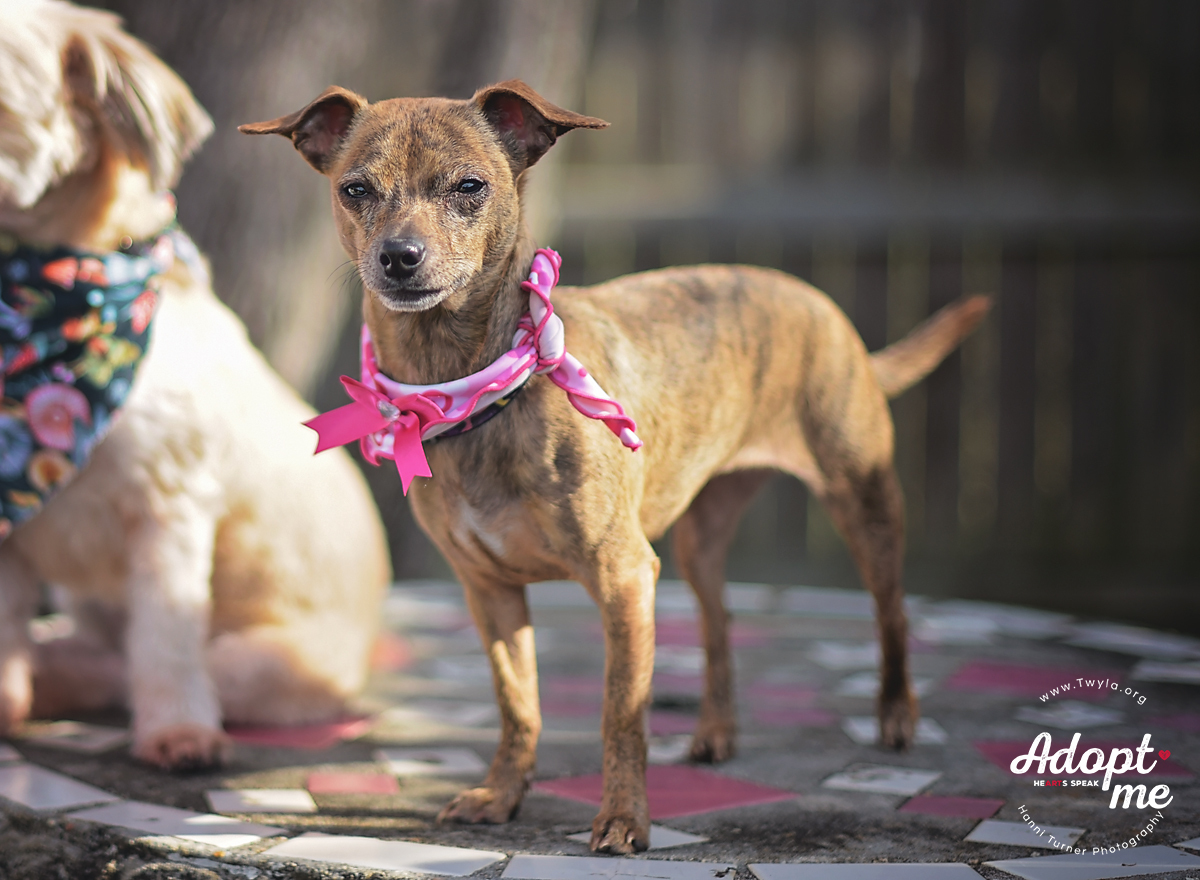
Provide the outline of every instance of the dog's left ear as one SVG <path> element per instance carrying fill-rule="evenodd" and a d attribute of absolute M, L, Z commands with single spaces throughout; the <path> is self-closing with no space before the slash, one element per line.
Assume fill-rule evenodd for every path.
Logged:
<path fill-rule="evenodd" d="M 575 128 L 601 129 L 609 126 L 608 122 L 557 107 L 542 97 L 521 80 L 509 80 L 480 90 L 471 99 L 484 115 L 498 135 L 509 156 L 515 177 L 534 164 L 553 146 L 558 137 Z"/>
<path fill-rule="evenodd" d="M 72 8 L 73 15 L 61 54 L 64 87 L 71 102 L 90 116 L 122 152 L 145 165 L 155 188 L 171 188 L 177 183 L 184 162 L 214 129 L 211 119 L 195 99 L 187 85 L 145 45 L 121 29 L 119 17 L 92 9 Z"/>

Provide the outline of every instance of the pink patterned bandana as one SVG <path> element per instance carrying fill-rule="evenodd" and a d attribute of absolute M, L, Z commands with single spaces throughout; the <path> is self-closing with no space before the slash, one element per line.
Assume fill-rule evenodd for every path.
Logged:
<path fill-rule="evenodd" d="M 395 461 L 405 495 L 415 476 L 432 477 L 422 443 L 441 435 L 451 435 L 475 414 L 495 405 L 502 405 L 535 374 L 544 373 L 567 394 L 572 405 L 587 417 L 602 420 L 627 448 L 636 450 L 643 444 L 636 434 L 636 424 L 616 401 L 609 397 L 576 358 L 566 352 L 563 322 L 554 312 L 549 298 L 559 279 L 560 256 L 552 250 L 538 249 L 528 279 L 520 286 L 529 293 L 530 309 L 519 322 L 512 348 L 489 366 L 467 377 L 433 385 L 408 385 L 391 380 L 378 369 L 368 327 L 363 325 L 361 360 L 362 382 L 343 375 L 340 380 L 354 402 L 320 415 L 304 423 L 318 433 L 317 453 L 358 439 L 364 456 L 375 466 L 383 457 Z"/>

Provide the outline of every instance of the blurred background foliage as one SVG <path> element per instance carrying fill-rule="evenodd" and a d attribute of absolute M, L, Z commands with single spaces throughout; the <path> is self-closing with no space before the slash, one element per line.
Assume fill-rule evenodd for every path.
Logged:
<path fill-rule="evenodd" d="M 218 131 L 192 164 L 178 191 L 182 221 L 213 260 L 218 293 L 244 318 L 254 339 L 286 378 L 321 408 L 340 404 L 339 373 L 354 373 L 360 292 L 332 231 L 326 183 L 279 143 L 245 139 L 234 127 L 296 110 L 333 82 L 371 97 L 466 95 L 485 83 L 520 76 L 554 102 L 611 121 L 608 131 L 572 133 L 532 173 L 529 203 L 538 240 L 563 252 L 567 283 L 590 283 L 631 271 L 690 262 L 746 262 L 783 268 L 824 288 L 854 320 L 871 349 L 900 337 L 929 312 L 966 292 L 994 293 L 997 307 L 983 329 L 922 386 L 895 402 L 897 460 L 908 503 L 910 591 L 1035 604 L 1200 630 L 1200 5 L 1190 0 L 345 0 L 336 4 L 287 0 L 110 0 L 107 4 L 186 78 L 215 119 Z M 730 562 L 731 579 L 851 585 L 857 580 L 827 519 L 800 484 L 780 477 L 748 512 Z M 412 522 L 393 473 L 366 468 L 389 527 L 397 575 L 414 578 L 448 571 Z"/>

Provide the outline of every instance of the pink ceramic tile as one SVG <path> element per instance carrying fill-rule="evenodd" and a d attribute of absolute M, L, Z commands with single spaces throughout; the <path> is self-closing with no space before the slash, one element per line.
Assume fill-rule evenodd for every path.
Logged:
<path fill-rule="evenodd" d="M 399 785 L 395 777 L 389 774 L 377 773 L 361 773 L 330 771 L 320 771 L 309 774 L 305 786 L 311 794 L 394 794 L 400 791 Z"/>
<path fill-rule="evenodd" d="M 677 734 L 693 733 L 698 719 L 694 716 L 679 712 L 655 710 L 650 712 L 649 719 L 649 726 L 651 735 L 658 736 L 667 736 Z"/>
<path fill-rule="evenodd" d="M 1011 762 L 1018 756 L 1028 754 L 1032 740 L 1032 736 L 1029 740 L 999 741 L 976 741 L 973 745 L 992 763 L 1010 773 Z M 1076 750 L 1076 761 L 1088 748 L 1099 748 L 1107 755 L 1115 748 L 1133 749 L 1141 744 L 1140 739 L 1122 742 L 1096 741 L 1081 738 Z M 1164 760 L 1155 755 L 1150 756 L 1158 762 L 1147 775 L 1193 778 L 1193 774 L 1172 759 Z M 1070 745 L 1073 734 L 1052 737 L 1049 755 Z M 1017 775 L 1051 777 L 1056 774 L 1037 774 L 1037 763 L 1033 762 L 1030 772 Z"/>
<path fill-rule="evenodd" d="M 400 671 L 408 668 L 413 663 L 413 656 L 411 648 L 407 640 L 393 633 L 384 632 L 373 645 L 370 657 L 370 665 L 373 670 L 388 672 Z"/>
<path fill-rule="evenodd" d="M 994 815 L 1006 802 L 1002 799 L 990 799 L 967 797 L 919 795 L 912 798 L 899 808 L 898 812 L 980 819 L 987 819 Z"/>
<path fill-rule="evenodd" d="M 650 815 L 652 819 L 664 819 L 739 807 L 796 799 L 796 793 L 734 779 L 687 766 L 652 765 L 647 768 L 646 780 Z M 601 804 L 602 780 L 600 773 L 588 776 L 542 781 L 534 784 L 535 790 L 595 805 Z"/>
<path fill-rule="evenodd" d="M 344 740 L 353 739 L 365 733 L 374 720 L 366 717 L 357 717 L 321 724 L 280 727 L 252 727 L 228 726 L 225 731 L 237 742 L 251 745 L 319 750 L 327 749 Z"/>
<path fill-rule="evenodd" d="M 1057 668 L 979 661 L 974 661 L 963 666 L 943 684 L 946 689 L 982 692 L 1015 697 L 1039 697 L 1065 685 L 1071 686 L 1051 697 L 1098 702 L 1105 701 L 1112 692 L 1109 688 L 1079 686 L 1077 679 L 1097 681 L 1105 679 L 1120 680 L 1122 673 L 1116 670 Z"/>
<path fill-rule="evenodd" d="M 837 715 L 821 709 L 799 708 L 754 708 L 752 712 L 752 716 L 756 722 L 773 727 L 793 727 L 797 726 L 816 727 L 830 726 L 837 722 Z"/>

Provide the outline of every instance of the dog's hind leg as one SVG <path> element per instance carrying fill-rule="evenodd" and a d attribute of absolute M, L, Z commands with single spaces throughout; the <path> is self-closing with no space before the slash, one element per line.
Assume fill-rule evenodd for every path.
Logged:
<path fill-rule="evenodd" d="M 467 602 L 479 631 L 484 649 L 490 660 L 501 719 L 500 743 L 482 786 L 461 792 L 438 816 L 438 822 L 449 820 L 470 823 L 505 823 L 514 815 L 532 778 L 536 764 L 536 746 L 541 726 L 534 638 L 524 586 L 497 583 L 459 571 Z"/>
<path fill-rule="evenodd" d="M 223 719 L 236 724 L 259 725 L 294 725 L 326 721 L 339 715 L 344 709 L 347 698 L 361 689 L 367 664 L 365 655 L 371 634 L 360 631 L 362 627 L 326 614 L 296 621 L 263 625 L 217 634 L 206 647 L 206 664 L 217 690 Z"/>
<path fill-rule="evenodd" d="M 699 721 L 690 750 L 691 760 L 702 762 L 721 762 L 733 756 L 735 747 L 736 715 L 733 688 L 733 676 L 728 630 L 730 617 L 724 606 L 725 566 L 728 550 L 742 515 L 755 495 L 775 471 L 755 469 L 718 475 L 708 482 L 672 529 L 677 564 L 698 598 L 706 656 L 706 680 Z"/>
<path fill-rule="evenodd" d="M 874 597 L 882 658 L 877 711 L 880 725 L 880 742 L 885 748 L 902 749 L 911 744 L 918 712 L 917 700 L 910 690 L 907 666 L 907 623 L 903 603 L 904 595 L 901 581 L 904 544 L 903 498 L 893 465 L 888 461 L 869 468 L 849 468 L 827 475 L 820 495 L 825 507 L 848 545 L 864 584 Z"/>

